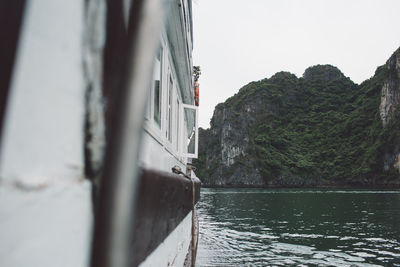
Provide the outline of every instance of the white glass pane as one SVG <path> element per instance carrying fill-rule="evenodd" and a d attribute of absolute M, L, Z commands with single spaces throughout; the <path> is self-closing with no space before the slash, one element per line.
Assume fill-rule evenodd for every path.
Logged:
<path fill-rule="evenodd" d="M 153 112 L 153 117 L 156 124 L 159 128 L 161 125 L 161 81 L 161 60 L 162 50 L 160 50 L 156 58 L 154 66 L 153 79 L 153 102 L 154 108 Z"/>
<path fill-rule="evenodd" d="M 185 141 L 185 152 L 189 154 L 196 154 L 196 145 L 197 147 L 196 140 L 197 140 L 196 135 L 196 127 L 197 129 L 196 120 L 196 109 L 191 108 L 187 107 L 184 107 L 184 111 L 185 129 L 185 137 L 184 135 Z"/>

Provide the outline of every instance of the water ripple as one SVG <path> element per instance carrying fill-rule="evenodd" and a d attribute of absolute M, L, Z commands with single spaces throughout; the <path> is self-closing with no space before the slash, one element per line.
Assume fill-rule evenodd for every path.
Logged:
<path fill-rule="evenodd" d="M 307 191 L 251 190 L 247 189 L 227 190 L 203 189 L 198 209 L 200 224 L 200 236 L 197 260 L 197 266 L 347 266 L 400 266 L 400 212 L 400 191 Z M 392 194 L 399 194 L 395 198 Z"/>

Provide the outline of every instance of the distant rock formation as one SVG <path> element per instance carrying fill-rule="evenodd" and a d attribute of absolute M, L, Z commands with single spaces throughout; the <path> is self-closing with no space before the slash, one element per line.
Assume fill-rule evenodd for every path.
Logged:
<path fill-rule="evenodd" d="M 303 75 L 303 78 L 307 80 L 317 80 L 319 79 L 327 82 L 330 81 L 336 81 L 345 78 L 344 74 L 336 67 L 331 65 L 315 65 L 317 66 L 313 66 L 306 69 Z"/>
<path fill-rule="evenodd" d="M 380 117 L 385 128 L 392 118 L 396 117 L 397 114 L 399 114 L 400 92 L 400 47 L 390 58 L 387 62 L 385 66 L 388 72 L 388 77 L 384 81 L 383 86 L 381 91 L 380 112 Z M 387 171 L 393 168 L 400 170 L 400 150 L 399 143 L 395 143 L 392 147 L 387 148 L 384 155 L 384 170 Z"/>
<path fill-rule="evenodd" d="M 199 138 L 199 158 L 194 163 L 204 184 L 210 186 L 272 186 L 359 185 L 400 185 L 400 123 L 399 114 L 400 92 L 400 49 L 398 49 L 385 64 L 377 69 L 374 77 L 357 86 L 337 68 L 330 65 L 318 65 L 307 68 L 301 79 L 288 72 L 279 72 L 268 79 L 252 82 L 240 89 L 238 93 L 216 106 L 209 129 L 200 129 Z"/>
<path fill-rule="evenodd" d="M 386 67 L 388 70 L 388 77 L 384 81 L 381 93 L 380 115 L 383 125 L 385 126 L 393 116 L 400 102 L 400 47 L 390 58 L 386 63 Z"/>

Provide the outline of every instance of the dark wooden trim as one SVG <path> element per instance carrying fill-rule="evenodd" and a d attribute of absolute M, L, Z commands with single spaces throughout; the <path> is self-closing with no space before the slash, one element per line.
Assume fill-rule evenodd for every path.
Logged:
<path fill-rule="evenodd" d="M 139 189 L 139 198 L 137 202 L 137 209 L 136 224 L 134 234 L 134 243 L 133 248 L 135 252 L 135 256 L 133 266 L 137 266 L 141 262 L 173 231 L 192 209 L 193 202 L 192 187 L 192 181 L 184 176 L 175 174 L 152 170 L 142 170 Z M 200 180 L 196 179 L 195 184 L 195 204 L 200 199 Z"/>
<path fill-rule="evenodd" d="M 0 139 L 4 123 L 4 118 L 9 90 L 16 57 L 16 53 L 18 45 L 18 41 L 20 36 L 20 32 L 25 6 L 25 0 L 14 0 L 10 1 L 0 1 L 0 60 L 0 131 Z"/>

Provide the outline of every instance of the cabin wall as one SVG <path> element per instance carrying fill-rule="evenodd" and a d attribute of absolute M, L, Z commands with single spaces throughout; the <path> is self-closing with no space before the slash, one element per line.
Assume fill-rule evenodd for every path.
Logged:
<path fill-rule="evenodd" d="M 21 33 L 6 112 L 0 159 L 0 219 L 0 266 L 87 266 L 89 258 L 92 224 L 91 183 L 84 178 L 84 130 L 86 106 L 85 101 L 88 85 L 83 58 L 90 55 L 86 53 L 84 34 L 86 25 L 85 18 L 85 5 L 94 1 L 74 0 L 27 0 Z"/>
<path fill-rule="evenodd" d="M 48 0 L 44 1 L 30 1 L 27 6 L 18 51 L 18 55 L 9 96 L 1 155 L 1 175 L 3 182 L 12 179 L 35 179 L 32 177 L 43 177 L 43 179 L 58 178 L 67 178 L 81 175 L 83 167 L 83 120 L 85 111 L 84 106 L 84 78 L 82 72 L 82 38 L 84 27 L 83 17 L 84 5 L 83 0 L 75 0 L 65 3 L 61 0 L 56 1 Z"/>
<path fill-rule="evenodd" d="M 187 164 L 175 156 L 165 147 L 156 140 L 152 135 L 145 131 L 143 135 L 142 144 L 142 151 L 140 158 L 142 166 L 148 169 L 152 169 L 169 172 L 172 172 L 172 167 L 179 166 L 184 173 Z"/>
<path fill-rule="evenodd" d="M 154 118 L 155 109 L 156 111 L 155 91 L 154 87 L 156 86 L 154 80 L 149 91 L 147 105 L 148 105 L 145 118 L 144 131 L 140 159 L 140 164 L 145 167 L 168 172 L 171 172 L 172 167 L 179 166 L 184 173 L 186 168 L 187 158 L 181 156 L 183 147 L 182 138 L 184 136 L 183 115 L 181 109 L 183 101 L 181 94 L 181 88 L 177 78 L 179 75 L 177 72 L 175 62 L 172 56 L 170 44 L 168 42 L 167 32 L 163 31 L 160 40 L 160 67 L 156 64 L 155 68 L 160 68 L 160 97 L 159 108 L 161 111 L 160 125 L 157 124 Z M 159 75 L 155 75 L 153 79 L 158 79 Z"/>

